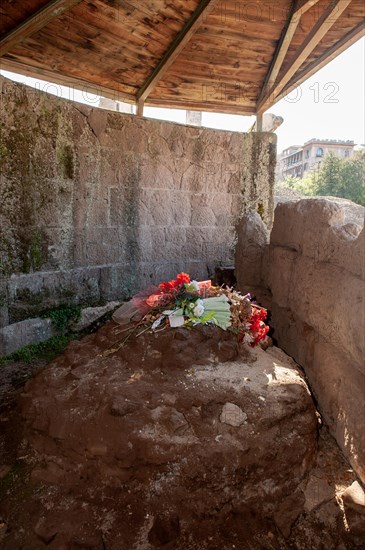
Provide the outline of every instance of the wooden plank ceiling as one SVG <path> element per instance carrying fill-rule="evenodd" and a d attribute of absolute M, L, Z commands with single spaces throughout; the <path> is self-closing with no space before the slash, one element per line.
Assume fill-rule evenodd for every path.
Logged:
<path fill-rule="evenodd" d="M 254 0 L 2 0 L 0 10 L 0 68 L 95 92 L 108 97 L 137 104 L 142 114 L 144 105 L 251 115 L 261 113 L 364 35 L 364 0 L 270 0 L 266 2 Z"/>

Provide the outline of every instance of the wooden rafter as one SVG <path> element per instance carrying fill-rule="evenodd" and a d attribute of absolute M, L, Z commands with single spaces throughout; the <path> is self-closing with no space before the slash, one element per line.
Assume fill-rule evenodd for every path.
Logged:
<path fill-rule="evenodd" d="M 189 2 L 182 0 L 153 0 L 146 12 L 133 0 L 119 3 L 120 17 L 116 21 L 106 2 L 97 2 L 94 10 L 89 1 L 85 1 L 85 10 L 71 8 L 83 0 L 27 0 L 29 5 L 46 4 L 44 8 L 9 32 L 0 36 L 0 66 L 5 69 L 80 89 L 92 90 L 107 97 L 137 104 L 140 116 L 145 105 L 196 110 L 204 110 L 248 115 L 261 113 L 356 40 L 362 33 L 360 22 L 364 12 L 358 0 L 328 0 L 321 2 L 321 17 L 314 13 L 318 0 L 292 0 L 290 17 L 286 21 L 263 19 L 259 25 L 247 20 L 243 30 L 241 13 L 232 12 L 232 4 L 217 0 L 196 0 Z M 63 33 L 64 17 L 56 17 L 69 8 L 75 16 Z M 12 6 L 8 16 L 19 22 L 24 11 Z M 161 6 L 160 16 L 154 17 L 156 6 Z M 169 22 L 161 30 L 160 21 L 164 18 Z M 312 12 L 315 18 L 308 32 Z M 195 55 L 187 55 L 192 49 Z M 130 5 L 136 6 L 132 12 Z"/>
<path fill-rule="evenodd" d="M 292 78 L 301 66 L 333 25 L 350 3 L 352 0 L 332 0 L 324 11 L 303 43 L 289 63 L 286 71 L 282 76 L 267 92 L 264 98 L 258 101 L 257 112 L 264 112 L 268 106 L 273 104 L 275 99 Z"/>
<path fill-rule="evenodd" d="M 293 1 L 291 9 L 288 19 L 288 22 L 285 28 L 275 53 L 273 61 L 270 67 L 258 100 L 258 104 L 264 98 L 268 90 L 270 90 L 275 83 L 294 35 L 299 23 L 301 16 L 318 2 L 320 0 L 303 0 L 299 1 Z"/>
<path fill-rule="evenodd" d="M 153 91 L 168 69 L 187 44 L 203 22 L 205 17 L 212 11 L 219 0 L 201 0 L 194 13 L 176 37 L 151 74 L 141 87 L 137 95 L 137 103 L 144 102 L 151 93 Z"/>
<path fill-rule="evenodd" d="M 298 72 L 295 76 L 275 99 L 275 103 L 279 101 L 318 71 L 343 52 L 365 35 L 365 23 L 362 22 L 348 33 L 333 46 L 312 62 L 305 67 L 302 71 Z"/>
<path fill-rule="evenodd" d="M 13 29 L 6 33 L 0 40 L 0 57 L 11 51 L 13 47 L 17 46 L 21 42 L 47 25 L 50 21 L 59 16 L 65 11 L 80 3 L 83 0 L 52 0 L 43 7 Z"/>

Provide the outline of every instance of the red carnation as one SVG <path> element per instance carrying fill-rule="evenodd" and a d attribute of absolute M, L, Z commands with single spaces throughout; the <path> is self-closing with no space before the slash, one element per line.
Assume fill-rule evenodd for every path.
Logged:
<path fill-rule="evenodd" d="M 190 283 L 190 276 L 187 274 L 183 272 L 179 274 L 178 273 L 176 280 L 178 284 L 182 286 L 183 284 L 187 284 Z"/>

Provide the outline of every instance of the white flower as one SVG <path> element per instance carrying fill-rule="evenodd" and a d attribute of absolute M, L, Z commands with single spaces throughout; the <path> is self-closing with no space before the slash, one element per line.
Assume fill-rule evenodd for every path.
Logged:
<path fill-rule="evenodd" d="M 199 292 L 200 290 L 198 282 L 196 280 L 192 280 L 190 284 L 192 285 L 195 291 Z"/>
<path fill-rule="evenodd" d="M 204 307 L 201 302 L 201 304 L 196 305 L 193 312 L 195 317 L 201 317 L 204 313 Z"/>
<path fill-rule="evenodd" d="M 192 309 L 196 308 L 195 307 L 195 303 L 193 302 L 189 304 L 189 307 Z"/>

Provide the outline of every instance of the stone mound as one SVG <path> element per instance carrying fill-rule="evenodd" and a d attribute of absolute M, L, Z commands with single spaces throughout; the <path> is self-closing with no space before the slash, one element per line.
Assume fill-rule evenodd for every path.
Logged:
<path fill-rule="evenodd" d="M 23 451 L 31 471 L 31 490 L 24 498 L 23 509 L 25 529 L 11 531 L 4 540 L 5 548 L 144 550 L 158 548 L 188 550 L 238 548 L 284 548 L 292 525 L 303 510 L 304 496 L 299 486 L 311 468 L 316 455 L 317 414 L 304 378 L 296 364 L 278 348 L 254 349 L 238 346 L 235 336 L 214 327 L 167 330 L 157 333 L 146 333 L 126 339 L 126 332 L 111 321 L 96 333 L 70 345 L 64 353 L 27 384 L 20 406 L 25 425 Z"/>

